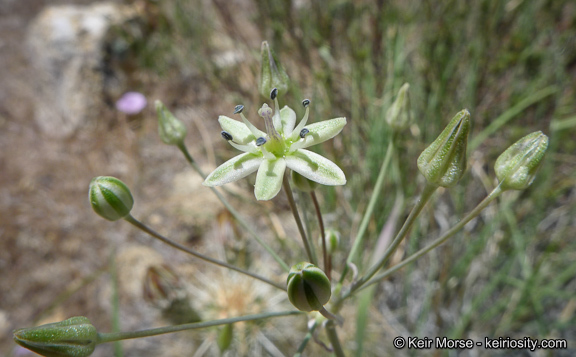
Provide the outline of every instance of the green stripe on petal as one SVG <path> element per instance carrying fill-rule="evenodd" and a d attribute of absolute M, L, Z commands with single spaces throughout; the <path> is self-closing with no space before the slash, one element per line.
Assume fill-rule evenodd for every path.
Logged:
<path fill-rule="evenodd" d="M 245 144 L 249 142 L 253 141 L 257 139 L 250 129 L 244 123 L 225 116 L 220 116 L 218 120 L 223 130 L 227 132 L 232 135 L 234 141 L 239 144 Z M 258 130 L 261 137 L 265 137 L 267 135 L 263 132 Z"/>
<path fill-rule="evenodd" d="M 306 148 L 323 142 L 335 136 L 342 131 L 343 128 L 346 124 L 346 117 L 341 117 L 307 125 L 304 127 L 309 130 L 309 131 L 304 138 L 292 144 L 289 151 L 295 151 L 299 149 Z"/>
<path fill-rule="evenodd" d="M 344 185 L 346 182 L 346 178 L 342 170 L 335 164 L 322 156 L 307 150 L 301 149 L 285 157 L 287 167 L 297 172 L 306 178 L 324 185 Z"/>
<path fill-rule="evenodd" d="M 243 178 L 257 170 L 264 159 L 260 156 L 249 153 L 244 153 L 233 158 L 227 161 L 214 170 L 204 181 L 202 185 L 209 186 L 220 186 Z"/>
<path fill-rule="evenodd" d="M 258 170 L 255 186 L 255 195 L 258 200 L 269 200 L 275 197 L 281 189 L 286 165 L 286 161 L 282 158 L 272 160 L 264 160 Z"/>

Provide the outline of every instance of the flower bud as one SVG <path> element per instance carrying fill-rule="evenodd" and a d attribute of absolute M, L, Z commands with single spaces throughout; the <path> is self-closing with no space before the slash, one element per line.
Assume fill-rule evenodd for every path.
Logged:
<path fill-rule="evenodd" d="M 186 126 L 179 120 L 165 107 L 161 101 L 156 100 L 155 105 L 157 113 L 158 119 L 158 129 L 159 135 L 161 139 L 165 144 L 172 145 L 177 145 L 182 144 L 187 134 Z"/>
<path fill-rule="evenodd" d="M 467 110 L 463 110 L 455 116 L 444 130 L 432 144 L 422 152 L 417 161 L 418 168 L 425 177 L 428 182 L 444 187 L 449 187 L 454 186 L 465 172 L 467 164 L 466 155 L 468 136 L 470 129 L 470 114 Z"/>
<path fill-rule="evenodd" d="M 309 192 L 307 193 L 314 191 L 318 185 L 318 183 L 310 180 L 301 175 L 295 171 L 292 170 L 291 174 L 292 178 L 292 181 L 295 187 L 299 190 L 303 192 Z"/>
<path fill-rule="evenodd" d="M 223 353 L 227 350 L 229 349 L 233 340 L 233 324 L 227 324 L 219 331 L 217 339 L 217 344 L 219 348 L 221 353 Z"/>
<path fill-rule="evenodd" d="M 519 190 L 526 189 L 534 180 L 535 174 L 541 163 L 548 146 L 549 138 L 540 131 L 529 134 L 522 138 L 512 145 L 497 158 L 495 165 L 495 171 L 501 187 L 504 190 L 512 189 Z"/>
<path fill-rule="evenodd" d="M 96 213 L 107 220 L 114 221 L 124 218 L 129 215 L 134 203 L 134 201 L 129 189 L 123 182 L 116 178 L 107 176 L 101 176 L 92 179 L 89 189 L 89 199 L 93 209 Z"/>
<path fill-rule="evenodd" d="M 331 229 L 327 229 L 326 231 L 325 229 L 326 245 L 328 254 L 332 254 L 337 251 L 340 245 L 340 234 L 338 231 Z M 322 239 L 322 237 L 319 238 Z"/>
<path fill-rule="evenodd" d="M 261 76 L 259 86 L 259 90 L 262 96 L 269 99 L 271 91 L 276 87 L 278 90 L 278 94 L 284 94 L 288 92 L 289 86 L 289 78 L 288 76 L 282 67 L 277 61 L 268 44 L 267 41 L 263 41 L 261 48 Z"/>
<path fill-rule="evenodd" d="M 408 92 L 409 88 L 409 84 L 405 83 L 400 89 L 397 96 L 395 100 L 387 111 L 386 116 L 386 121 L 393 129 L 397 130 L 401 130 L 405 129 L 409 125 L 410 117 L 410 109 Z"/>
<path fill-rule="evenodd" d="M 19 329 L 14 331 L 13 339 L 16 343 L 30 350 L 43 356 L 52 357 L 83 357 L 90 356 L 94 351 L 98 337 L 96 329 L 86 317 L 78 316 L 60 322 L 47 324 L 36 327 Z"/>
<path fill-rule="evenodd" d="M 318 311 L 330 300 L 331 294 L 331 285 L 329 280 L 324 272 L 316 266 L 307 262 L 303 262 L 292 266 L 287 279 L 287 291 L 290 302 L 298 309 L 302 311 Z"/>

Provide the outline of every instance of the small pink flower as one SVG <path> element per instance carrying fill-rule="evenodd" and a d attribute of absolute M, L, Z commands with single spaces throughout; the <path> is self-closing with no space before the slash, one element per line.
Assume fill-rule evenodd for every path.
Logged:
<path fill-rule="evenodd" d="M 116 109 L 126 114 L 130 115 L 134 115 L 139 113 L 146 107 L 147 103 L 146 97 L 142 94 L 138 92 L 126 92 L 116 103 Z"/>

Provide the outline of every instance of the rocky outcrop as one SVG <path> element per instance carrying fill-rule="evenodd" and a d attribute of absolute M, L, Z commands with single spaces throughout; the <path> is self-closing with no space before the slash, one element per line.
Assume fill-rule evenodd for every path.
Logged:
<path fill-rule="evenodd" d="M 137 13 L 132 7 L 109 3 L 98 3 L 90 6 L 61 5 L 46 7 L 32 22 L 28 31 L 27 42 L 32 70 L 32 80 L 35 92 L 34 102 L 35 120 L 43 132 L 55 137 L 64 137 L 68 136 L 84 125 L 93 123 L 99 116 L 104 105 L 103 95 L 106 72 L 104 61 L 105 55 L 104 51 L 107 34 L 112 27 L 120 25 L 137 17 Z"/>

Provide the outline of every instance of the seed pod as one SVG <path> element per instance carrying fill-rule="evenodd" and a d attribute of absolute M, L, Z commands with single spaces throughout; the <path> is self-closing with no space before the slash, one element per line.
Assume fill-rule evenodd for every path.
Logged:
<path fill-rule="evenodd" d="M 432 144 L 424 150 L 418 159 L 417 164 L 420 171 L 424 175 L 428 182 L 444 187 L 451 187 L 455 185 L 465 172 L 467 164 L 466 155 L 468 136 L 470 129 L 470 114 L 467 110 L 463 110 L 455 116 L 444 130 Z"/>
<path fill-rule="evenodd" d="M 97 330 L 86 317 L 79 316 L 70 318 L 64 321 L 42 325 L 37 327 L 19 329 L 14 331 L 13 338 L 16 343 L 30 350 L 43 356 L 52 357 L 86 357 L 91 355 L 95 348 L 98 337 Z"/>
<path fill-rule="evenodd" d="M 320 310 L 330 299 L 331 295 L 331 285 L 329 280 L 324 272 L 316 266 L 307 262 L 303 262 L 293 266 L 290 271 L 287 280 L 287 291 L 290 302 L 299 310 L 308 312 Z"/>
<path fill-rule="evenodd" d="M 261 49 L 261 76 L 259 84 L 259 90 L 262 96 L 266 98 L 270 98 L 271 93 L 274 88 L 278 88 L 272 100 L 277 95 L 282 95 L 288 92 L 289 86 L 289 78 L 288 76 L 282 67 L 277 61 L 268 44 L 267 41 L 263 41 Z"/>
<path fill-rule="evenodd" d="M 159 135 L 161 139 L 165 144 L 172 145 L 177 145 L 182 144 L 187 134 L 187 130 L 184 124 L 179 120 L 165 107 L 161 101 L 157 100 L 155 103 L 158 119 L 158 129 Z"/>
<path fill-rule="evenodd" d="M 540 131 L 529 134 L 522 138 L 512 145 L 497 158 L 495 165 L 495 171 L 498 179 L 503 190 L 513 189 L 518 190 L 526 189 L 533 181 L 547 149 L 549 140 L 547 136 Z"/>
<path fill-rule="evenodd" d="M 116 178 L 107 176 L 101 176 L 92 179 L 89 188 L 89 199 L 93 209 L 96 213 L 107 220 L 114 221 L 124 218 L 128 216 L 134 204 L 134 200 L 128 187 L 123 182 Z"/>

